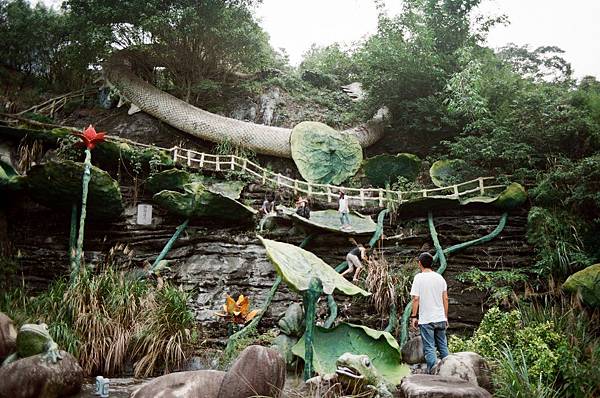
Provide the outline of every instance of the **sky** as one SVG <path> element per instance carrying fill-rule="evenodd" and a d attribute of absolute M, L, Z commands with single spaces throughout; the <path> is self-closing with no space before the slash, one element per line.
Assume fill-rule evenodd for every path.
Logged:
<path fill-rule="evenodd" d="M 511 42 L 520 45 L 530 44 L 532 48 L 544 45 L 555 45 L 565 50 L 564 58 L 572 64 L 575 76 L 579 78 L 589 74 L 600 78 L 600 24 L 598 20 L 600 13 L 600 0 L 483 0 L 479 12 L 488 15 L 506 14 L 511 22 L 508 26 L 495 26 L 488 36 L 488 44 L 495 49 Z M 373 0 L 263 0 L 262 4 L 256 8 L 255 13 L 264 29 L 269 33 L 272 47 L 285 48 L 293 65 L 297 65 L 301 62 L 302 56 L 314 42 L 321 47 L 338 41 L 348 45 L 376 32 L 377 14 Z M 384 0 L 388 12 L 394 14 L 401 10 L 401 0 Z M 45 4 L 59 5 L 61 0 L 42 0 Z"/>

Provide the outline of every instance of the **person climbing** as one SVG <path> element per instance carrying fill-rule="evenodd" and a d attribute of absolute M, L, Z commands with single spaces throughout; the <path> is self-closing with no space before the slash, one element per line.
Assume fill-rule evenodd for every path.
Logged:
<path fill-rule="evenodd" d="M 310 209 L 308 206 L 308 200 L 303 198 L 300 196 L 296 203 L 296 212 L 298 215 L 307 219 L 310 219 Z"/>
<path fill-rule="evenodd" d="M 447 284 L 443 277 L 432 269 L 433 261 L 431 254 L 424 252 L 419 255 L 418 261 L 421 272 L 415 275 L 410 293 L 412 300 L 411 327 L 416 330 L 418 325 L 420 330 L 427 367 L 429 374 L 436 361 L 436 346 L 442 359 L 448 356 L 448 351 L 446 333 L 448 326 L 448 305 Z"/>
<path fill-rule="evenodd" d="M 274 211 L 274 200 L 273 195 L 265 195 L 265 199 L 263 202 L 262 206 L 259 210 L 261 214 L 265 215 L 269 214 Z"/>
<path fill-rule="evenodd" d="M 349 214 L 348 200 L 345 196 L 344 192 L 340 191 L 339 196 L 339 203 L 338 212 L 340 213 L 341 229 L 345 229 L 350 228 L 350 222 L 348 214 Z"/>
<path fill-rule="evenodd" d="M 357 246 L 347 253 L 346 257 L 346 261 L 348 265 L 348 269 L 347 269 L 340 275 L 344 276 L 347 274 L 353 273 L 352 281 L 358 281 L 358 278 L 363 268 L 361 260 L 367 260 L 366 252 L 366 248 L 362 245 L 358 244 L 354 241 Z"/>

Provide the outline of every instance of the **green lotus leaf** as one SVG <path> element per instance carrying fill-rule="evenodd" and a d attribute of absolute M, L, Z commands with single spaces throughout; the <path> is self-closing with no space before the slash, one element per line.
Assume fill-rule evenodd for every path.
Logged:
<path fill-rule="evenodd" d="M 48 207 L 70 211 L 74 203 L 81 205 L 82 185 L 82 177 L 84 169 L 84 164 L 68 160 L 53 161 L 32 167 L 25 180 L 28 192 L 34 200 Z M 88 187 L 87 210 L 88 217 L 97 218 L 113 218 L 120 215 L 123 210 L 122 198 L 118 183 L 106 172 L 92 165 L 90 182 Z"/>
<path fill-rule="evenodd" d="M 297 291 L 303 291 L 307 290 L 311 279 L 316 278 L 320 279 L 323 285 L 323 292 L 326 294 L 332 294 L 335 289 L 344 294 L 349 295 L 361 294 L 368 297 L 370 293 L 358 287 L 347 280 L 321 259 L 312 253 L 297 246 L 281 242 L 266 239 L 259 237 L 266 249 L 267 255 L 273 264 L 276 270 L 291 288 Z"/>
<path fill-rule="evenodd" d="M 562 287 L 565 291 L 572 293 L 579 293 L 584 303 L 591 307 L 600 307 L 600 263 L 592 265 L 569 276 Z"/>
<path fill-rule="evenodd" d="M 291 143 L 292 157 L 302 177 L 308 182 L 327 184 L 339 184 L 356 174 L 363 159 L 362 149 L 357 139 L 349 135 L 343 134 L 322 123 L 305 121 L 300 123 L 293 128 L 291 136 Z"/>
<path fill-rule="evenodd" d="M 7 163 L 0 161 L 0 192 L 6 192 L 15 191 L 19 189 L 21 185 L 22 177 L 20 177 L 16 171 L 12 166 Z"/>
<path fill-rule="evenodd" d="M 401 153 L 394 156 L 385 154 L 376 156 L 365 160 L 363 168 L 366 176 L 372 185 L 379 187 L 385 187 L 387 183 L 391 184 L 397 181 L 398 177 L 402 176 L 411 181 L 415 180 L 419 172 L 421 165 L 421 161 L 419 157 L 415 155 L 407 153 Z"/>
<path fill-rule="evenodd" d="M 300 223 L 305 226 L 338 233 L 353 235 L 361 235 L 372 234 L 375 232 L 377 224 L 368 216 L 363 216 L 354 212 L 349 213 L 350 228 L 346 230 L 342 230 L 339 212 L 335 210 L 311 211 L 309 220 L 296 214 L 295 209 L 281 207 L 277 207 L 283 209 L 284 214 L 291 216 L 295 221 Z"/>
<path fill-rule="evenodd" d="M 438 187 L 445 187 L 466 181 L 473 176 L 473 175 L 468 165 L 464 160 L 455 159 L 453 160 L 439 160 L 433 163 L 430 169 L 430 176 L 433 183 Z"/>
<path fill-rule="evenodd" d="M 154 195 L 153 200 L 168 211 L 174 214 L 189 218 L 199 218 L 208 217 L 216 219 L 220 219 L 249 222 L 258 211 L 238 201 L 220 193 L 214 192 L 200 182 L 192 182 L 183 186 L 183 192 L 164 190 Z"/>
<path fill-rule="evenodd" d="M 316 326 L 314 331 L 313 344 L 313 365 L 317 373 L 321 375 L 335 372 L 337 359 L 343 354 L 347 352 L 357 355 L 368 355 L 372 363 L 386 380 L 395 385 L 399 384 L 402 378 L 410 373 L 409 367 L 402 363 L 400 347 L 394 337 L 388 332 L 379 331 L 363 326 L 342 323 L 331 329 Z M 305 340 L 304 335 L 292 349 L 294 354 L 304 359 Z"/>

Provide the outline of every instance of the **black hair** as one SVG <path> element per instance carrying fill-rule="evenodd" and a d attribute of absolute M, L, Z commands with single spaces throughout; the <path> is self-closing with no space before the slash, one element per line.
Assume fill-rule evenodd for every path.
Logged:
<path fill-rule="evenodd" d="M 433 264 L 433 257 L 430 253 L 426 252 L 422 252 L 418 257 L 418 259 L 421 264 L 424 268 L 431 268 Z"/>

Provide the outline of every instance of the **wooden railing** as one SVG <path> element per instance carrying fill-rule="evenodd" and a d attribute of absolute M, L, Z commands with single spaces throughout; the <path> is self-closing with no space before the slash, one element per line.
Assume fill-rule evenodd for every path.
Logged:
<path fill-rule="evenodd" d="M 486 185 L 486 181 L 495 181 L 496 177 L 483 177 L 445 187 L 408 191 L 398 191 L 379 188 L 359 188 L 341 187 L 328 184 L 312 183 L 291 178 L 269 170 L 247 159 L 232 155 L 217 155 L 199 152 L 178 147 L 170 148 L 174 164 L 182 163 L 191 168 L 219 171 L 239 171 L 253 176 L 264 185 L 270 184 L 278 188 L 288 188 L 296 194 L 302 193 L 310 197 L 325 197 L 329 203 L 336 200 L 342 190 L 352 204 L 358 204 L 363 207 L 374 202 L 380 207 L 384 207 L 386 203 L 392 203 L 401 204 L 423 198 L 442 198 L 455 199 L 472 194 L 483 195 L 493 189 L 496 193 L 507 186 L 498 184 Z"/>
<path fill-rule="evenodd" d="M 18 113 L 15 115 L 23 115 L 29 112 L 34 112 L 40 114 L 46 114 L 53 118 L 55 112 L 56 112 L 63 108 L 70 99 L 81 97 L 82 101 L 85 101 L 85 96 L 94 93 L 98 91 L 98 88 L 85 88 L 71 92 L 49 99 L 42 103 L 29 108 Z"/>

